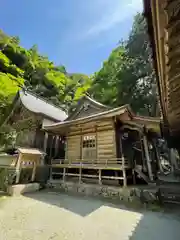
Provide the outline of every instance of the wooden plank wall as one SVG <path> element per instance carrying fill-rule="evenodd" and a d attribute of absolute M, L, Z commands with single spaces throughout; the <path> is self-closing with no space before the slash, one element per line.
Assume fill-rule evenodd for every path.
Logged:
<path fill-rule="evenodd" d="M 73 136 L 67 136 L 66 154 L 66 159 L 71 160 L 80 159 L 81 157 L 80 147 L 81 135 L 75 135 Z"/>
<path fill-rule="evenodd" d="M 113 129 L 111 130 L 109 130 L 97 132 L 97 158 L 100 159 L 107 159 L 116 158 L 116 147 L 115 134 L 115 130 Z"/>
<path fill-rule="evenodd" d="M 81 143 L 83 136 L 92 135 L 96 135 L 96 152 L 97 150 L 96 159 L 98 159 L 104 161 L 104 159 L 107 159 L 116 158 L 116 143 L 115 132 L 114 123 L 113 119 L 107 119 L 102 121 L 91 123 L 90 125 L 84 124 L 81 126 L 81 130 L 72 130 L 67 137 L 66 155 L 66 159 L 69 160 L 74 159 L 81 159 L 82 153 L 82 143 Z"/>

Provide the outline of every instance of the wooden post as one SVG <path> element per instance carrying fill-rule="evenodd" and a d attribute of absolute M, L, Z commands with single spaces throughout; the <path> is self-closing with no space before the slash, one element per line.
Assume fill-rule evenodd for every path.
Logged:
<path fill-rule="evenodd" d="M 52 159 L 50 159 L 50 181 L 53 180 L 52 173 Z"/>
<path fill-rule="evenodd" d="M 125 159 L 123 153 L 122 143 L 122 139 L 120 135 L 120 148 L 122 161 L 122 165 L 123 177 L 123 186 L 126 187 L 127 185 L 127 179 L 126 172 L 125 163 Z"/>
<path fill-rule="evenodd" d="M 127 178 L 126 174 L 125 161 L 124 156 L 122 156 L 122 163 L 123 177 L 123 186 L 126 187 L 127 185 Z"/>
<path fill-rule="evenodd" d="M 143 145 L 141 132 L 139 132 L 140 144 L 141 148 L 141 152 L 142 160 L 143 170 L 147 169 L 146 168 L 146 164 L 145 160 L 144 151 Z M 134 165 L 135 168 L 136 164 L 136 162 Z"/>
<path fill-rule="evenodd" d="M 153 176 L 152 171 L 151 162 L 149 154 L 148 145 L 146 136 L 144 134 L 143 139 L 144 146 L 146 161 L 147 167 L 150 180 L 153 181 Z"/>
<path fill-rule="evenodd" d="M 83 138 L 82 133 L 83 131 L 81 127 L 80 131 L 81 135 L 80 136 L 80 158 L 82 163 L 82 159 L 83 153 L 82 155 L 83 147 Z"/>
<path fill-rule="evenodd" d="M 102 172 L 100 168 L 99 171 L 99 185 L 102 185 Z"/>
<path fill-rule="evenodd" d="M 48 138 L 48 134 L 49 133 L 45 132 L 44 141 L 44 147 L 43 148 L 45 153 L 46 153 L 47 143 Z"/>
<path fill-rule="evenodd" d="M 22 162 L 21 164 L 22 155 L 23 154 L 19 153 L 19 156 L 16 167 L 16 178 L 15 183 L 18 184 L 20 179 L 21 170 L 22 166 L 21 167 Z"/>
<path fill-rule="evenodd" d="M 83 182 L 82 181 L 82 162 L 80 163 L 79 174 L 79 183 Z"/>
<path fill-rule="evenodd" d="M 160 172 L 163 172 L 162 166 L 160 162 L 160 156 L 157 145 L 157 141 L 154 139 L 152 139 L 153 146 L 155 151 L 155 163 L 154 161 L 155 165 L 155 175 L 157 179 L 158 170 L 160 170 Z"/>
<path fill-rule="evenodd" d="M 97 123 L 95 126 L 95 140 L 96 154 L 96 165 L 98 163 L 97 158 L 98 160 L 98 136 Z"/>
<path fill-rule="evenodd" d="M 65 182 L 66 169 L 64 166 L 63 171 L 63 182 Z"/>
<path fill-rule="evenodd" d="M 33 166 L 32 174 L 31 181 L 33 182 L 35 179 L 35 177 L 37 165 L 36 161 L 34 161 Z"/>
<path fill-rule="evenodd" d="M 54 153 L 55 157 L 56 157 L 58 153 L 59 147 L 59 145 L 60 137 L 56 135 L 55 138 L 55 155 Z"/>
<path fill-rule="evenodd" d="M 133 168 L 132 171 L 133 183 L 135 186 L 136 182 L 135 172 Z"/>

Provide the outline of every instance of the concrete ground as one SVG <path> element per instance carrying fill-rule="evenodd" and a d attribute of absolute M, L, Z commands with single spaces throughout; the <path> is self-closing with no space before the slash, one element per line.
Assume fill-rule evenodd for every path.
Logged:
<path fill-rule="evenodd" d="M 150 240 L 167 240 L 171 239 L 176 240 L 180 240 L 180 220 L 177 215 L 172 215 L 154 212 L 141 212 L 129 210 L 124 207 L 96 199 L 70 196 L 64 194 L 60 194 L 44 191 L 33 193 L 25 196 L 8 198 L 4 200 L 0 201 L 0 239 L 5 240 L 86 240 Z"/>

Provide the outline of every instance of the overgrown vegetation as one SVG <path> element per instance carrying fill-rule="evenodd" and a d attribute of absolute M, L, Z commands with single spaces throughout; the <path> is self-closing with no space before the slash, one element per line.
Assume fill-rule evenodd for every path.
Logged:
<path fill-rule="evenodd" d="M 130 104 L 132 108 L 136 113 L 146 115 L 153 116 L 157 115 L 156 89 L 155 80 L 155 75 L 152 67 L 151 58 L 151 54 L 145 20 L 141 14 L 137 14 L 134 19 L 132 29 L 127 40 L 120 42 L 117 48 L 113 50 L 108 59 L 103 63 L 103 67 L 97 72 L 90 77 L 83 74 L 69 74 L 64 66 L 56 66 L 45 56 L 41 56 L 36 45 L 27 50 L 20 46 L 20 42 L 18 37 L 13 37 L 7 36 L 4 32 L 0 31 L 0 119 L 2 120 L 4 115 L 16 93 L 23 85 L 28 89 L 56 104 L 68 112 L 81 96 L 82 96 L 88 91 L 91 96 L 103 103 L 113 107 L 125 104 Z M 0 134 L 1 139 L 5 136 L 2 129 Z M 9 136 L 2 140 L 5 141 L 12 138 Z"/>

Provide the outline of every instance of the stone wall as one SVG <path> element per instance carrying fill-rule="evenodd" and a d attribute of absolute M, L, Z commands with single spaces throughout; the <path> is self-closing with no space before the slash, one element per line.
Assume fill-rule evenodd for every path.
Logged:
<path fill-rule="evenodd" d="M 152 203 L 157 202 L 156 191 L 155 189 L 149 189 L 134 187 L 125 187 L 127 188 L 110 186 L 103 185 L 89 184 L 73 182 L 54 182 L 49 184 L 48 185 L 48 186 L 55 189 L 63 192 L 67 192 L 71 193 L 84 195 L 86 196 L 103 197 L 111 199 L 115 199 L 120 201 L 131 202 Z"/>

